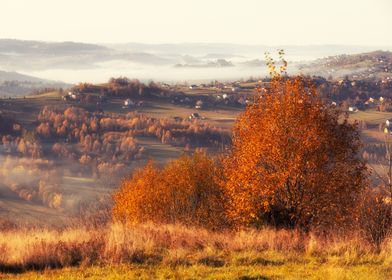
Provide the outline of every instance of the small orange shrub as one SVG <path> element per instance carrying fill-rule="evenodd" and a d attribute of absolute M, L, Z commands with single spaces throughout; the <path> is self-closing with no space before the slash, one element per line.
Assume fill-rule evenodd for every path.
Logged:
<path fill-rule="evenodd" d="M 197 152 L 191 157 L 185 155 L 170 163 L 164 168 L 160 169 L 150 162 L 142 169 L 137 171 L 132 177 L 123 181 L 118 192 L 114 194 L 114 200 L 115 204 L 113 210 L 114 219 L 132 224 L 138 224 L 147 221 L 151 221 L 157 223 L 178 223 L 195 226 L 200 226 L 212 229 L 218 229 L 226 226 L 224 196 L 218 181 L 221 172 L 217 163 L 212 159 L 203 153 Z"/>

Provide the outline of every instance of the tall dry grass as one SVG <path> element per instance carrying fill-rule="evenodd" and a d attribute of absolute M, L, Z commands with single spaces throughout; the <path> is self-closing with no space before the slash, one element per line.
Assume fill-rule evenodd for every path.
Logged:
<path fill-rule="evenodd" d="M 12 229 L 0 233 L 0 272 L 19 272 L 71 266 L 81 266 L 132 263 L 137 264 L 187 265 L 202 264 L 213 266 L 222 266 L 241 256 L 241 261 L 270 263 L 272 260 L 258 258 L 258 253 L 281 253 L 310 258 L 327 259 L 336 258 L 348 264 L 363 262 L 366 259 L 372 259 L 388 265 L 392 265 L 392 239 L 387 239 L 382 245 L 380 251 L 375 252 L 372 246 L 364 241 L 359 236 L 333 237 L 318 237 L 312 234 L 305 234 L 291 230 L 279 230 L 266 228 L 259 230 L 245 230 L 234 232 L 213 232 L 199 228 L 192 228 L 179 225 L 161 225 L 145 224 L 128 228 L 119 224 L 113 224 L 99 229 L 75 228 L 60 231 L 54 230 L 34 229 L 30 230 Z"/>

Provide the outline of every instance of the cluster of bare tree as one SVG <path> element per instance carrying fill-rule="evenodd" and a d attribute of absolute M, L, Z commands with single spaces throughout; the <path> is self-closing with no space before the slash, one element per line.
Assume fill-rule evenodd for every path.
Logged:
<path fill-rule="evenodd" d="M 44 107 L 38 115 L 35 129 L 31 130 L 21 127 L 18 132 L 13 131 L 11 126 L 9 130 L 4 130 L 1 140 L 3 154 L 34 158 L 60 159 L 76 162 L 82 167 L 77 171 L 100 176 L 104 171 L 116 173 L 133 160 L 142 158 L 146 148 L 139 144 L 137 139 L 141 137 L 151 138 L 167 144 L 184 147 L 185 149 L 201 147 L 220 147 L 229 143 L 230 139 L 229 131 L 222 130 L 203 122 L 173 119 L 159 119 L 140 114 L 130 113 L 125 115 L 93 113 L 89 112 L 82 108 L 71 106 L 64 110 Z"/>
<path fill-rule="evenodd" d="M 16 136 L 18 137 L 13 137 L 10 135 L 6 135 L 2 137 L 3 152 L 4 151 L 8 154 L 20 153 L 20 154 L 24 156 L 28 156 L 34 158 L 40 158 L 42 155 L 42 147 L 39 141 L 32 141 L 22 137 Z"/>
<path fill-rule="evenodd" d="M 60 185 L 62 177 L 59 173 L 60 169 L 56 169 L 53 161 L 39 159 L 17 158 L 8 155 L 3 160 L 0 170 L 0 177 L 2 184 L 19 197 L 24 200 L 41 204 L 53 208 L 60 208 L 62 205 L 62 198 L 63 198 Z"/>
<path fill-rule="evenodd" d="M 386 153 L 386 148 L 384 143 L 369 143 L 364 147 L 363 156 L 364 159 L 371 163 L 378 163 L 383 160 L 385 159 Z"/>
<path fill-rule="evenodd" d="M 181 120 L 159 119 L 140 114 L 130 113 L 126 115 L 109 114 L 105 115 L 100 114 L 90 113 L 81 108 L 71 107 L 63 111 L 59 111 L 52 109 L 44 108 L 38 117 L 39 123 L 36 130 L 41 139 L 64 139 L 68 143 L 76 142 L 80 144 L 81 150 L 85 152 L 92 152 L 101 153 L 115 151 L 123 154 L 134 150 L 137 145 L 134 138 L 140 136 L 153 137 L 164 143 L 181 146 L 191 145 L 195 147 L 227 144 L 229 140 L 229 132 L 201 122 L 193 122 L 186 120 Z"/>

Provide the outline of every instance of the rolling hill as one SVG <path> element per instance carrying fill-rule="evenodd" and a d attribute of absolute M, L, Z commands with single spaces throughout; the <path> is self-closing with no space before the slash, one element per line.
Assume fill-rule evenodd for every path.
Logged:
<path fill-rule="evenodd" d="M 15 72 L 0 71 L 0 95 L 8 97 L 14 97 L 26 95 L 30 94 L 34 91 L 41 90 L 47 88 L 63 88 L 68 87 L 71 85 L 58 81 L 54 81 L 43 79 L 38 78 L 33 76 L 23 74 Z"/>

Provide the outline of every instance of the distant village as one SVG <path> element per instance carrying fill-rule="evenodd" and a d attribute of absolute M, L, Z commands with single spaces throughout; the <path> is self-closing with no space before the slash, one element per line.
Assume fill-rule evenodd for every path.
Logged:
<path fill-rule="evenodd" d="M 201 110 L 222 106 L 236 107 L 240 108 L 251 104 L 255 96 L 262 93 L 269 85 L 269 79 L 250 79 L 246 81 L 222 82 L 215 81 L 208 84 L 178 84 L 172 85 L 165 83 L 151 83 L 146 85 L 136 80 L 129 80 L 125 78 L 112 79 L 104 85 L 80 84 L 72 88 L 62 95 L 62 100 L 66 102 L 94 104 L 99 108 L 111 98 L 115 97 L 121 99 L 121 108 L 125 110 L 149 106 L 149 100 L 160 99 L 173 104 Z M 378 80 L 353 80 L 346 78 L 335 81 L 330 81 L 321 77 L 311 77 L 317 86 L 320 93 L 325 102 L 351 113 L 361 110 L 373 109 L 379 111 L 392 111 L 392 79 Z M 193 118 L 198 118 L 196 114 Z"/>
<path fill-rule="evenodd" d="M 378 80 L 381 82 L 386 83 L 392 79 L 392 56 L 391 52 L 385 51 L 377 51 L 373 52 L 354 55 L 349 55 L 345 54 L 341 55 L 326 57 L 328 58 L 319 59 L 310 64 L 300 65 L 299 69 L 304 71 L 306 73 L 310 73 L 326 77 L 330 80 L 334 79 L 338 79 L 345 76 L 351 80 L 358 81 Z"/>
<path fill-rule="evenodd" d="M 177 105 L 195 109 L 195 112 L 189 116 L 189 120 L 202 119 L 200 111 L 219 106 L 227 106 L 240 108 L 252 103 L 254 96 L 256 87 L 259 87 L 262 81 L 244 83 L 239 81 L 230 83 L 213 82 L 209 84 L 171 85 L 164 83 L 151 83 L 146 85 L 136 80 L 131 80 L 124 78 L 111 79 L 107 84 L 101 85 L 95 85 L 84 83 L 73 87 L 62 94 L 62 100 L 67 103 L 96 105 L 97 111 L 102 110 L 103 105 L 114 98 L 121 100 L 119 107 L 124 110 L 133 110 L 142 107 L 148 107 L 152 101 L 157 99 Z"/>
<path fill-rule="evenodd" d="M 107 103 L 114 98 L 120 101 L 122 109 L 127 110 L 148 106 L 151 100 L 157 99 L 177 105 L 192 108 L 198 111 L 221 106 L 225 106 L 241 108 L 251 104 L 255 96 L 262 93 L 269 85 L 269 79 L 257 79 L 251 78 L 245 81 L 224 82 L 214 81 L 209 83 L 191 84 L 180 84 L 154 83 L 144 84 L 137 80 L 130 80 L 126 78 L 112 78 L 108 83 L 97 85 L 82 83 L 67 90 L 59 89 L 63 102 L 75 104 L 87 104 L 94 105 L 98 112 Z M 348 112 L 352 113 L 362 110 L 392 111 L 392 79 L 388 76 L 383 79 L 357 80 L 346 77 L 342 79 L 331 81 L 322 77 L 310 77 L 314 82 L 326 103 L 339 107 Z M 48 92 L 57 90 L 50 88 Z M 36 94 L 43 94 L 42 90 Z"/>

